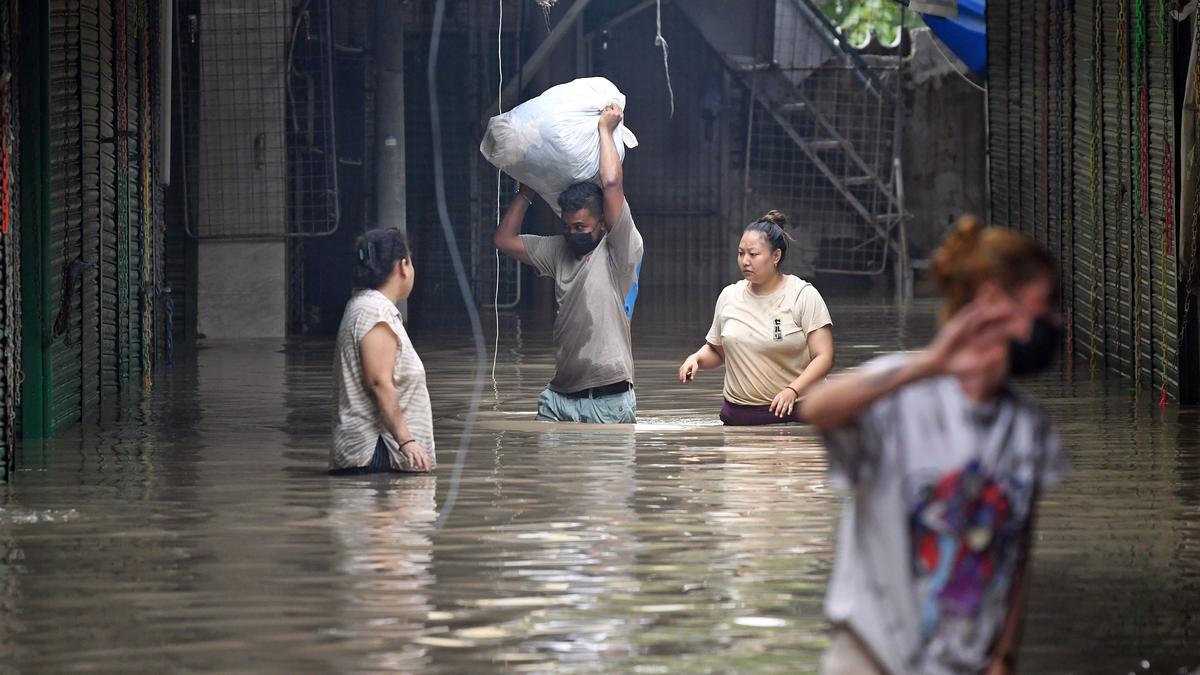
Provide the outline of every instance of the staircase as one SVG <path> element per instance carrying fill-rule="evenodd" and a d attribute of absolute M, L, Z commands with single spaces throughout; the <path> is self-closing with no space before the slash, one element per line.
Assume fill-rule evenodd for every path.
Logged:
<path fill-rule="evenodd" d="M 812 248 L 815 270 L 835 274 L 878 275 L 887 271 L 891 256 L 900 282 L 908 277 L 900 174 L 893 153 L 896 107 L 894 58 L 884 65 L 847 47 L 838 30 L 811 0 L 776 0 L 774 10 L 774 48 L 771 63 L 756 62 L 744 54 L 754 53 L 753 47 L 734 51 L 718 49 L 728 69 L 748 89 L 754 102 L 745 149 L 748 188 L 758 209 L 767 206 L 786 210 L 806 245 Z M 724 26 L 723 16 L 708 3 L 683 0 L 677 4 L 715 49 Z M 728 31 L 720 39 L 728 47 Z"/>

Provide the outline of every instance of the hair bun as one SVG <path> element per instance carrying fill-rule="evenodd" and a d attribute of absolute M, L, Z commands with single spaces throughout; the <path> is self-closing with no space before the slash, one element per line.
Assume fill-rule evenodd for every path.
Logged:
<path fill-rule="evenodd" d="M 936 282 L 945 290 L 952 286 L 966 265 L 965 264 L 970 255 L 977 247 L 982 237 L 984 226 L 977 216 L 966 214 L 959 218 L 953 230 L 933 257 L 930 268 Z"/>
<path fill-rule="evenodd" d="M 766 222 L 773 224 L 781 228 L 787 227 L 787 217 L 783 212 L 772 209 L 762 216 L 760 220 Z"/>

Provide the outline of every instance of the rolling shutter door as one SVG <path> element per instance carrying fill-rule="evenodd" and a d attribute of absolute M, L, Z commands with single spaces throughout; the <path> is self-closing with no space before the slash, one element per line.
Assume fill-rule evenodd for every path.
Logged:
<path fill-rule="evenodd" d="M 82 216 L 82 154 L 80 39 L 80 2 L 65 0 L 55 0 L 51 10 L 51 65 L 50 72 L 51 122 L 51 266 L 47 278 L 51 291 L 51 315 L 54 320 L 53 340 L 49 352 L 51 375 L 50 426 L 52 430 L 79 420 L 82 408 L 82 366 L 79 345 L 83 336 L 82 321 L 81 283 L 73 283 L 70 265 L 82 256 L 81 228 Z M 77 267 L 74 281 L 82 282 Z"/>

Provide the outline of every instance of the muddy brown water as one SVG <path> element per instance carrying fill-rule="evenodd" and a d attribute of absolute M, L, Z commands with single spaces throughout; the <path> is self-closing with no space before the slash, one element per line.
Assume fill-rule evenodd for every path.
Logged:
<path fill-rule="evenodd" d="M 35 672 L 801 672 L 814 670 L 827 635 L 820 608 L 832 560 L 839 496 L 825 480 L 822 448 L 807 427 L 728 431 L 715 422 L 722 375 L 708 372 L 687 389 L 674 381 L 678 363 L 705 335 L 710 308 L 639 310 L 635 328 L 640 424 L 635 427 L 573 427 L 532 422 L 536 395 L 552 373 L 547 321 L 504 315 L 495 391 L 489 377 L 454 508 L 443 530 L 432 531 L 447 492 L 469 398 L 472 360 L 463 324 L 421 330 L 413 337 L 427 365 L 438 426 L 440 470 L 429 477 L 330 478 L 324 474 L 329 433 L 331 344 L 326 341 L 211 343 L 191 354 L 182 353 L 147 401 L 49 441 L 24 444 L 15 483 L 0 489 L 0 671 Z M 1028 673 L 1180 673 L 1200 666 L 1200 413 L 1131 396 L 1129 383 L 1075 365 L 1032 382 L 1064 437 L 1076 471 L 1043 500 L 1021 670 Z M 932 306 L 920 302 L 910 310 L 833 302 L 840 367 L 921 341 L 930 335 Z"/>

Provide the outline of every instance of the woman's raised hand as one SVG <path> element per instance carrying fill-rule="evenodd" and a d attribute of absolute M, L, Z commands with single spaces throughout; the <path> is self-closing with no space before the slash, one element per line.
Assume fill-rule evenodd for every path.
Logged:
<path fill-rule="evenodd" d="M 943 325 L 928 348 L 928 357 L 932 365 L 938 372 L 956 376 L 967 376 L 986 370 L 1007 358 L 1008 343 L 1012 336 L 1012 322 L 1016 310 L 1010 305 L 998 305 L 977 300 L 962 309 Z"/>

